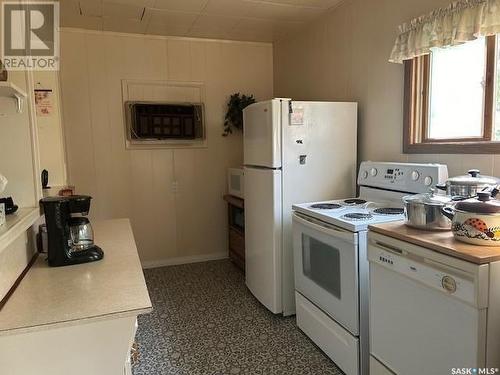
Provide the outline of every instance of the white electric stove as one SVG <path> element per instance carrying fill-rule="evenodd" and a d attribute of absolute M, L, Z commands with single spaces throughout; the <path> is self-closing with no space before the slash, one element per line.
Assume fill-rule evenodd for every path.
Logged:
<path fill-rule="evenodd" d="M 385 201 L 379 200 L 375 202 L 371 199 L 362 195 L 356 198 L 318 202 L 294 205 L 293 208 L 296 212 L 304 214 L 332 224 L 353 232 L 365 230 L 371 224 L 404 219 L 404 211 L 401 198 L 404 194 L 396 194 L 398 195 L 398 199 L 391 201 Z"/>
<path fill-rule="evenodd" d="M 443 183 L 448 177 L 447 166 L 438 164 L 388 163 L 366 161 L 361 163 L 358 175 L 359 196 L 354 198 L 298 204 L 293 205 L 293 231 L 297 325 L 347 374 L 368 374 L 369 362 L 369 324 L 368 307 L 369 269 L 367 255 L 367 233 L 368 225 L 405 219 L 402 198 L 406 195 L 426 192 L 438 183 Z"/>

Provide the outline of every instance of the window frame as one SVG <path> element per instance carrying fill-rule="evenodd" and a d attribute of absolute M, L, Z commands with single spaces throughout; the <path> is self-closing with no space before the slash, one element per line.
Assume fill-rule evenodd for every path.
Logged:
<path fill-rule="evenodd" d="M 431 60 L 429 54 L 404 61 L 404 105 L 403 152 L 407 154 L 430 153 L 446 153 L 450 154 L 459 153 L 472 153 L 481 154 L 500 153 L 500 142 L 492 141 L 494 116 L 493 111 L 495 95 L 495 69 L 497 36 L 487 36 L 486 41 L 487 50 L 484 106 L 483 135 L 479 137 L 448 139 L 431 139 L 427 138 L 429 117 L 430 66 Z"/>

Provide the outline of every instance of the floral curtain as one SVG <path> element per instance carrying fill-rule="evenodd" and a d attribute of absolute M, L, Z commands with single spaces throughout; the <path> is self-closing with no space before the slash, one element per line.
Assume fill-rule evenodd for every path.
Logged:
<path fill-rule="evenodd" d="M 399 26 L 399 33 L 392 51 L 389 62 L 401 63 L 405 60 L 428 54 L 433 47 L 443 47 L 457 45 L 484 36 L 500 33 L 500 0 L 463 0 L 454 2 L 447 7 L 439 9 Z"/>

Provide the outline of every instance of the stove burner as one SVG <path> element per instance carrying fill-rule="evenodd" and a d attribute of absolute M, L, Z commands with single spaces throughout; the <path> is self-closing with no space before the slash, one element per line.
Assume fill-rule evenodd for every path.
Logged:
<path fill-rule="evenodd" d="M 369 213 L 363 213 L 359 212 L 357 213 L 349 213 L 342 216 L 343 219 L 350 221 L 355 221 L 368 220 L 372 218 L 373 216 Z"/>
<path fill-rule="evenodd" d="M 354 198 L 352 199 L 348 199 L 344 200 L 344 203 L 347 205 L 360 205 L 366 203 L 367 201 L 362 199 Z"/>
<path fill-rule="evenodd" d="M 340 204 L 328 203 L 321 203 L 317 204 L 314 204 L 310 206 L 310 208 L 315 209 L 324 209 L 322 210 L 331 209 L 338 209 L 342 207 Z"/>
<path fill-rule="evenodd" d="M 395 208 L 385 207 L 383 208 L 378 208 L 374 210 L 373 209 L 373 213 L 381 215 L 399 215 L 404 213 L 404 209 L 400 208 Z"/>

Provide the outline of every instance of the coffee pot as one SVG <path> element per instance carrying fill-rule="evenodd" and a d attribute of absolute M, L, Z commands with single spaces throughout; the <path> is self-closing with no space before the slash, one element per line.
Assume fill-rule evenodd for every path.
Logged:
<path fill-rule="evenodd" d="M 87 250 L 94 246 L 94 238 L 93 231 L 92 227 L 88 218 L 84 217 L 72 217 L 69 221 L 70 232 L 71 246 L 71 252 L 75 252 Z"/>
<path fill-rule="evenodd" d="M 83 263 L 97 261 L 103 258 L 104 254 L 101 248 L 94 244 L 94 240 L 93 229 L 87 216 L 90 209 L 91 196 L 76 195 L 75 196 L 59 197 L 51 197 L 43 198 L 40 202 L 43 211 L 45 215 L 48 239 L 48 262 L 50 266 L 63 266 Z"/>

